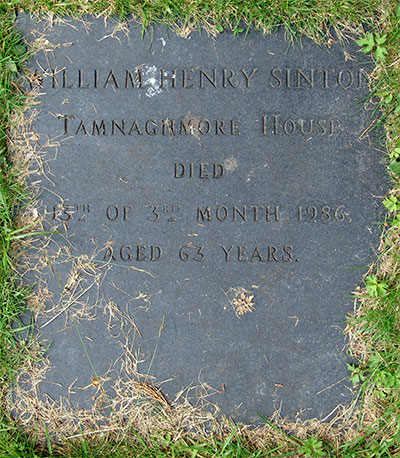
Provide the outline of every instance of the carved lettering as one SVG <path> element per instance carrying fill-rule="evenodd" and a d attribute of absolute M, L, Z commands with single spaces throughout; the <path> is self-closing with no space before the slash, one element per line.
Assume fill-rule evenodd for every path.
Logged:
<path fill-rule="evenodd" d="M 158 261 L 162 259 L 162 250 L 160 246 L 156 245 L 135 245 L 127 244 L 123 245 L 116 251 L 118 254 L 118 258 L 114 255 L 115 251 L 111 244 L 105 248 L 106 250 L 103 259 L 105 261 L 115 261 L 119 259 L 125 262 L 133 261 L 142 262 L 151 262 Z"/>
<path fill-rule="evenodd" d="M 185 69 L 183 70 L 182 71 L 182 79 L 183 83 L 182 86 L 184 88 L 194 88 L 194 85 L 192 79 L 194 70 L 192 69 Z"/>
<path fill-rule="evenodd" d="M 120 248 L 120 256 L 123 261 L 129 261 L 132 259 L 131 252 L 131 248 L 129 245 L 125 245 Z"/>
<path fill-rule="evenodd" d="M 157 134 L 157 122 L 154 120 L 147 120 L 145 124 L 145 131 L 148 135 L 153 136 Z"/>
<path fill-rule="evenodd" d="M 119 124 L 116 120 L 112 120 L 111 123 L 111 135 L 115 135 L 116 129 L 123 135 L 125 135 L 125 120 L 121 120 Z"/>
<path fill-rule="evenodd" d="M 90 86 L 88 82 L 85 86 L 83 83 L 83 71 L 79 69 L 78 72 L 78 88 L 89 88 Z"/>
<path fill-rule="evenodd" d="M 254 250 L 252 255 L 249 260 L 251 261 L 249 262 L 255 262 L 253 261 L 258 260 L 260 262 L 265 262 L 265 260 L 262 256 L 258 247 L 256 246 Z"/>
<path fill-rule="evenodd" d="M 233 247 L 232 245 L 228 248 L 224 247 L 226 246 L 221 246 L 222 250 L 224 251 L 225 257 L 225 261 L 229 261 L 229 257 L 231 250 L 232 252 Z"/>
<path fill-rule="evenodd" d="M 224 166 L 219 163 L 210 164 L 206 162 L 197 164 L 191 163 L 174 163 L 174 178 L 193 178 L 197 177 L 201 179 L 205 179 L 212 178 L 216 179 L 220 178 L 224 176 Z"/>
<path fill-rule="evenodd" d="M 279 206 L 261 205 L 240 205 L 242 206 L 234 205 L 230 206 L 224 205 L 214 206 L 208 205 L 204 207 L 198 206 L 197 209 L 197 222 L 214 221 L 218 221 L 223 222 L 228 220 L 234 222 L 249 222 L 247 221 L 259 222 L 261 214 L 261 220 L 265 222 L 279 222 L 280 220 Z"/>
<path fill-rule="evenodd" d="M 160 88 L 164 89 L 166 88 L 165 84 L 167 80 L 171 82 L 171 88 L 176 88 L 176 70 L 166 71 L 165 69 L 161 69 L 160 71 L 161 75 L 160 80 Z"/>
<path fill-rule="evenodd" d="M 73 119 L 76 117 L 73 115 L 58 115 L 57 119 L 63 119 L 64 121 L 64 130 L 63 135 L 68 135 L 69 131 L 69 119 Z"/>
<path fill-rule="evenodd" d="M 247 257 L 247 247 L 245 246 L 238 246 L 237 249 L 238 249 L 237 260 L 240 262 L 245 262 L 248 260 Z"/>
<path fill-rule="evenodd" d="M 279 68 L 275 68 L 271 70 L 271 75 L 274 79 L 275 81 L 269 83 L 269 86 L 272 88 L 280 88 L 282 85 L 282 81 L 280 77 L 281 73 L 282 70 Z"/>
<path fill-rule="evenodd" d="M 257 70 L 257 68 L 253 68 L 248 75 L 247 72 L 243 69 L 239 71 L 243 74 L 244 78 L 245 76 L 246 84 L 246 88 L 249 88 L 250 86 L 250 79 L 253 77 Z"/>
<path fill-rule="evenodd" d="M 216 73 L 216 69 L 213 69 L 212 72 L 212 77 L 209 76 L 204 70 L 200 69 L 199 71 L 200 81 L 199 86 L 200 88 L 204 88 L 204 80 L 208 81 L 208 82 L 214 89 L 217 88 Z"/>
<path fill-rule="evenodd" d="M 108 261 L 112 260 L 115 261 L 116 259 L 114 255 L 113 247 L 111 246 L 107 246 L 103 259 L 103 261 Z"/>
<path fill-rule="evenodd" d="M 243 221 L 246 221 L 246 216 L 247 210 L 246 212 L 247 207 L 246 206 L 242 206 L 242 209 L 234 205 L 233 208 L 233 221 L 236 221 L 236 215 L 240 216 Z"/>
<path fill-rule="evenodd" d="M 326 205 L 321 206 L 313 205 L 308 205 L 304 207 L 300 205 L 297 211 L 297 220 L 302 221 L 315 222 L 319 220 L 326 223 L 335 221 L 341 223 L 346 221 L 351 223 L 350 213 L 346 209 L 344 205 L 340 205 L 336 207 L 330 207 Z"/>
<path fill-rule="evenodd" d="M 117 206 L 113 205 L 109 205 L 106 210 L 106 215 L 108 220 L 113 221 L 114 221 L 118 218 L 119 214 L 119 211 Z"/>
<path fill-rule="evenodd" d="M 63 69 L 62 72 L 62 88 L 72 88 L 74 87 L 73 84 L 68 85 L 67 82 L 67 73 L 66 69 Z"/>
<path fill-rule="evenodd" d="M 143 133 L 140 129 L 136 120 L 135 119 L 132 123 L 131 127 L 128 133 L 128 135 L 132 135 L 136 134 L 139 135 L 143 135 Z"/>
<path fill-rule="evenodd" d="M 95 119 L 93 122 L 92 136 L 93 135 L 107 135 L 105 120 L 100 121 L 100 125 Z M 102 133 L 100 133 L 100 128 L 102 131 Z"/>
<path fill-rule="evenodd" d="M 271 210 L 270 206 L 266 206 L 265 209 L 265 218 L 267 222 L 271 221 L 271 215 L 273 215 L 275 221 L 279 222 L 279 206 L 275 206 L 273 210 Z"/>
<path fill-rule="evenodd" d="M 126 69 L 125 72 L 125 83 L 124 87 L 126 88 L 130 87 L 134 88 L 137 87 L 141 88 L 142 86 L 142 74 L 140 70 L 137 70 L 133 76 L 133 74 L 130 70 Z"/>
<path fill-rule="evenodd" d="M 80 122 L 77 129 L 75 133 L 75 135 L 78 135 L 81 131 L 84 135 L 88 135 L 88 133 L 84 123 L 84 121 L 80 121 Z"/>
<path fill-rule="evenodd" d="M 122 206 L 122 210 L 117 206 L 112 204 L 107 207 L 106 212 L 106 216 L 109 221 L 114 221 L 118 220 L 127 221 L 131 213 L 132 207 L 131 205 L 126 205 Z"/>
<path fill-rule="evenodd" d="M 281 247 L 278 247 L 274 245 L 262 246 L 258 246 L 258 245 L 250 247 L 246 245 L 232 245 L 228 246 L 220 245 L 224 258 L 225 262 L 240 262 L 263 263 L 270 263 L 293 262 L 293 245 L 285 245 Z"/>
<path fill-rule="evenodd" d="M 297 82 L 296 86 L 297 88 L 301 88 L 302 86 L 301 81 L 305 81 L 310 87 L 314 88 L 314 74 L 315 70 L 310 68 L 308 76 L 303 70 L 299 69 L 297 69 L 296 74 L 297 78 Z"/>
<path fill-rule="evenodd" d="M 154 77 L 155 83 L 160 89 L 201 89 L 205 90 L 251 88 L 259 73 L 257 67 L 236 69 L 228 68 L 214 68 L 206 69 L 197 67 L 195 68 L 172 69 L 158 68 Z M 367 70 L 363 69 L 354 70 L 347 68 L 290 68 L 274 67 L 268 70 L 266 86 L 271 89 L 280 89 L 285 88 L 295 90 L 307 88 L 312 89 L 318 88 L 327 90 L 334 87 L 346 90 L 352 87 L 358 89 L 367 87 L 369 82 L 369 74 Z M 124 68 L 103 70 L 95 69 L 70 69 L 66 67 L 59 71 L 50 68 L 44 74 L 44 78 L 51 77 L 51 88 L 74 89 L 95 89 L 102 88 L 114 90 L 144 89 L 142 69 L 138 66 L 137 68 Z"/>
<path fill-rule="evenodd" d="M 359 69 L 358 74 L 357 84 L 357 88 L 359 88 L 368 87 L 370 79 L 369 73 L 364 69 Z"/>
<path fill-rule="evenodd" d="M 222 83 L 222 87 L 225 88 L 227 88 L 229 83 L 229 87 L 236 88 L 236 86 L 231 80 L 234 75 L 234 73 L 232 70 L 228 69 L 223 69 Z"/>
<path fill-rule="evenodd" d="M 162 134 L 170 136 L 172 138 L 175 134 L 175 129 L 174 131 L 175 125 L 175 120 L 173 119 L 165 119 L 163 120 L 162 121 Z"/>
<path fill-rule="evenodd" d="M 218 206 L 216 210 L 216 217 L 218 221 L 224 221 L 227 219 L 228 215 L 228 209 L 226 206 L 222 205 L 223 206 Z"/>
<path fill-rule="evenodd" d="M 184 262 L 191 261 L 201 262 L 204 261 L 205 257 L 203 250 L 204 247 L 195 245 L 190 242 L 188 244 L 180 248 L 179 253 L 179 259 Z"/>
<path fill-rule="evenodd" d="M 105 136 L 109 135 L 114 136 L 120 135 L 125 136 L 145 135 L 152 136 L 162 135 L 171 139 L 175 136 L 192 135 L 198 139 L 199 135 L 240 136 L 240 123 L 238 119 L 231 119 L 227 120 L 223 119 L 210 120 L 206 118 L 202 119 L 196 119 L 184 118 L 179 120 L 170 118 L 138 120 L 139 119 L 126 119 L 76 120 L 75 115 L 62 114 L 57 116 L 57 119 L 63 120 L 63 135 L 76 135 Z"/>
<path fill-rule="evenodd" d="M 368 86 L 369 78 L 369 73 L 364 69 L 360 69 L 355 71 L 345 68 L 340 69 L 312 68 L 307 69 L 301 68 L 288 68 L 284 69 L 279 67 L 275 67 L 270 70 L 267 82 L 269 88 L 276 89 L 283 88 L 299 89 L 308 88 L 312 89 L 317 88 L 328 89 L 335 86 L 345 90 L 355 86 L 358 89 Z"/>
<path fill-rule="evenodd" d="M 112 84 L 116 90 L 117 89 L 121 87 L 120 86 L 115 76 L 113 71 L 111 70 L 104 84 L 104 88 L 107 88 L 109 84 Z"/>
<path fill-rule="evenodd" d="M 346 69 L 344 69 L 339 72 L 337 76 L 337 81 L 340 87 L 344 89 L 346 89 L 350 88 L 353 84 L 353 75 L 351 71 Z"/>
<path fill-rule="evenodd" d="M 211 221 L 211 210 L 210 206 L 207 206 L 203 211 L 200 206 L 197 209 L 197 221 L 201 221 L 202 222 L 207 221 Z"/>
<path fill-rule="evenodd" d="M 206 119 L 202 120 L 200 120 L 197 127 L 198 132 L 199 132 L 203 135 L 205 135 L 209 133 L 210 131 L 210 121 Z"/>
<path fill-rule="evenodd" d="M 321 136 L 326 136 L 331 137 L 340 133 L 340 122 L 335 119 L 331 119 L 327 120 L 323 119 L 283 119 L 281 115 L 277 114 L 268 115 L 264 114 L 262 117 L 261 127 L 262 135 L 283 135 L 290 136 L 298 134 L 305 136 L 310 136 L 314 134 Z"/>

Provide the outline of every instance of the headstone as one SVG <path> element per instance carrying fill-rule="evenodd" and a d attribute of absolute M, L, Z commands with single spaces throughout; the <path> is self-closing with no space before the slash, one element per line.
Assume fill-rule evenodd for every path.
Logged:
<path fill-rule="evenodd" d="M 45 153 L 43 171 L 31 179 L 38 183 L 46 230 L 56 230 L 41 252 L 37 287 L 47 302 L 47 311 L 38 317 L 40 337 L 52 343 L 48 351 L 51 367 L 39 391 L 55 400 L 66 396 L 74 406 L 90 407 L 97 380 L 108 372 L 110 380 L 104 385 L 112 397 L 112 378 L 130 375 L 158 386 L 170 402 L 185 387 L 206 384 L 211 388 L 211 398 L 225 415 L 250 423 L 259 423 L 258 414 L 270 415 L 277 409 L 290 418 L 325 418 L 337 405 L 351 400 L 343 331 L 353 306 L 352 294 L 373 258 L 378 244 L 380 215 L 379 196 L 384 195 L 384 169 L 372 127 L 372 110 L 368 109 L 368 63 L 352 40 L 341 43 L 332 36 L 328 46 L 318 46 L 306 37 L 290 44 L 282 30 L 269 36 L 254 31 L 236 36 L 228 32 L 211 37 L 204 31 L 194 31 L 185 39 L 164 26 L 156 26 L 142 37 L 141 25 L 131 22 L 123 27 L 102 19 L 86 18 L 86 23 L 67 20 L 51 25 L 24 17 L 19 23 L 30 42 L 36 39 L 43 48 L 29 64 L 40 83 L 39 113 L 34 123 L 38 144 Z M 126 364 L 127 347 L 137 364 Z"/>

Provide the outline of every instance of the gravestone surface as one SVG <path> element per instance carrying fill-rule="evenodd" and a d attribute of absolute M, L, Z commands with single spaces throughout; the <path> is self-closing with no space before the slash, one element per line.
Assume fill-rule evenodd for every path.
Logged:
<path fill-rule="evenodd" d="M 291 46 L 281 29 L 276 35 L 222 33 L 214 38 L 194 30 L 186 39 L 161 25 L 142 38 L 140 24 L 129 23 L 129 30 L 115 30 L 116 24 L 88 17 L 86 24 L 69 21 L 53 25 L 24 17 L 18 22 L 30 42 L 39 38 L 44 49 L 29 64 L 41 80 L 39 113 L 34 123 L 38 144 L 45 153 L 43 173 L 32 180 L 40 183 L 40 198 L 46 229 L 57 231 L 43 249 L 37 285 L 47 298 L 47 312 L 38 317 L 39 334 L 52 343 L 48 351 L 51 367 L 39 391 L 53 399 L 68 397 L 74 406 L 89 407 L 95 388 L 84 389 L 99 375 L 121 371 L 125 343 L 138 358 L 137 370 L 155 383 L 170 400 L 184 387 L 205 383 L 215 389 L 209 400 L 218 404 L 224 414 L 253 424 L 280 407 L 282 415 L 324 418 L 339 404 L 351 400 L 343 330 L 353 306 L 352 296 L 378 245 L 381 211 L 378 197 L 384 194 L 385 170 L 370 130 L 372 112 L 364 101 L 368 93 L 368 65 L 354 43 L 330 40 L 330 47 L 318 46 L 306 38 Z"/>

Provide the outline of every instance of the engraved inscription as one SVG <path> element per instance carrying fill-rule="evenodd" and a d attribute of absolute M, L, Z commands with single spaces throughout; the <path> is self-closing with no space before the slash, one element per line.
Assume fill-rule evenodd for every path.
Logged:
<path fill-rule="evenodd" d="M 349 295 L 363 275 L 360 267 L 368 264 L 378 237 L 374 238 L 376 221 L 380 221 L 376 197 L 385 193 L 378 184 L 381 164 L 377 156 L 368 92 L 369 76 L 368 64 L 351 39 L 343 45 L 333 40 L 325 51 L 304 37 L 300 46 L 286 42 L 283 33 L 265 36 L 251 31 L 243 37 L 222 33 L 215 37 L 193 30 L 185 39 L 164 28 L 154 27 L 151 39 L 141 37 L 141 28 L 129 27 L 129 36 L 103 21 L 94 21 L 87 34 L 80 22 L 71 27 L 55 24 L 60 32 L 48 42 L 64 44 L 35 57 L 33 72 L 42 103 L 38 116 L 36 147 L 50 151 L 41 165 L 45 173 L 34 180 L 43 187 L 44 230 L 52 235 L 40 258 L 41 287 L 49 288 L 50 306 L 46 313 L 53 324 L 44 328 L 45 338 L 54 343 L 48 352 L 54 367 L 42 392 L 57 400 L 64 390 L 74 403 L 85 406 L 91 393 L 80 389 L 67 391 L 69 386 L 86 387 L 93 368 L 108 380 L 104 388 L 112 390 L 114 373 L 124 383 L 136 374 L 147 374 L 168 393 L 168 399 L 178 399 L 183 387 L 202 385 L 211 387 L 226 386 L 223 395 L 217 392 L 213 398 L 223 415 L 255 424 L 259 419 L 254 412 L 269 416 L 278 407 L 284 417 L 297 418 L 298 411 L 315 418 L 326 418 L 349 391 L 336 382 L 345 379 L 342 334 L 346 314 L 354 308 Z M 52 31 L 48 23 L 34 27 L 34 39 Z M 240 314 L 235 304 L 248 299 L 253 313 Z M 88 347 L 83 349 L 75 335 L 78 329 Z M 90 357 L 92 365 L 76 364 Z M 134 374 L 123 370 L 134 363 Z M 97 319 L 85 319 L 86 309 Z M 76 279 L 76 288 L 64 288 Z M 114 314 L 107 322 L 104 313 Z M 126 359 L 120 349 L 129 351 Z"/>
<path fill-rule="evenodd" d="M 75 220 L 84 223 L 90 216 L 94 216 L 99 212 L 105 216 L 107 222 L 122 222 L 129 221 L 139 218 L 143 218 L 151 222 L 176 222 L 178 218 L 194 215 L 193 220 L 199 223 L 222 222 L 245 223 L 280 222 L 283 213 L 285 221 L 299 222 L 352 223 L 350 212 L 345 205 L 340 204 L 335 206 L 321 205 L 298 205 L 295 211 L 290 212 L 287 208 L 277 205 L 261 205 L 257 204 L 239 205 L 199 205 L 184 214 L 182 203 L 165 203 L 161 204 L 149 204 L 137 205 L 135 209 L 133 205 L 119 205 L 111 204 L 101 211 L 96 205 L 88 204 L 79 205 L 61 204 L 55 204 L 49 210 L 54 222 L 71 223 Z"/>
<path fill-rule="evenodd" d="M 182 136 L 193 135 L 206 136 L 210 135 L 235 136 L 240 136 L 240 131 L 239 120 L 235 119 L 225 120 L 218 119 L 212 120 L 206 118 L 200 119 L 191 119 L 186 116 L 181 119 L 173 119 L 169 118 L 159 119 L 101 119 L 87 120 L 77 119 L 75 115 L 71 114 L 57 115 L 63 124 L 63 135 L 107 136 L 163 136 L 168 138 L 172 138 L 177 135 Z"/>
<path fill-rule="evenodd" d="M 212 206 L 197 207 L 197 221 L 205 222 L 206 221 L 218 221 L 222 222 L 227 220 L 232 221 L 255 221 L 253 222 L 263 221 L 267 222 L 274 221 L 279 222 L 279 206 L 259 205 L 238 206 L 234 205 L 232 206 L 220 205 L 213 208 Z"/>
<path fill-rule="evenodd" d="M 288 135 L 290 136 L 298 133 L 304 136 L 314 135 L 331 137 L 340 131 L 340 122 L 335 119 L 286 119 L 282 116 L 277 114 L 267 115 L 263 114 L 262 117 L 262 134 L 265 135 L 271 134 L 278 135 Z"/>
<path fill-rule="evenodd" d="M 205 163 L 195 164 L 191 163 L 187 164 L 181 163 L 174 163 L 174 177 L 177 178 L 198 178 L 202 179 L 215 178 L 220 178 L 224 176 L 224 168 L 223 164 L 218 163 L 210 164 L 206 162 Z"/>
<path fill-rule="evenodd" d="M 119 259 L 123 261 L 160 261 L 162 257 L 162 250 L 160 246 L 154 245 L 149 246 L 145 245 L 135 245 L 127 244 L 122 246 L 118 249 L 114 249 L 111 245 L 107 246 L 106 250 L 104 254 L 103 261 L 115 260 Z"/>
<path fill-rule="evenodd" d="M 289 89 L 318 88 L 327 90 L 332 89 L 342 89 L 347 90 L 351 88 L 359 89 L 368 87 L 369 73 L 363 68 L 356 70 L 345 68 L 287 68 L 275 67 L 262 72 L 258 67 L 233 69 L 229 68 L 175 68 L 171 69 L 152 67 L 150 72 L 139 67 L 134 68 L 94 69 L 73 69 L 67 64 L 64 68 L 58 71 L 54 69 L 48 69 L 44 72 L 37 70 L 39 74 L 44 73 L 41 84 L 49 80 L 51 89 L 105 89 L 118 90 L 129 89 L 146 90 L 149 83 L 163 90 L 196 89 L 210 90 L 223 89 L 250 89 L 264 83 L 266 89 Z"/>
<path fill-rule="evenodd" d="M 232 245 L 228 246 L 220 246 L 225 256 L 224 260 L 227 262 L 231 261 L 246 262 L 288 262 L 292 262 L 293 258 L 293 245 L 286 245 L 282 247 L 272 246 L 274 245 L 264 246 L 259 246 L 251 247 L 246 245 L 244 246 L 237 246 Z"/>

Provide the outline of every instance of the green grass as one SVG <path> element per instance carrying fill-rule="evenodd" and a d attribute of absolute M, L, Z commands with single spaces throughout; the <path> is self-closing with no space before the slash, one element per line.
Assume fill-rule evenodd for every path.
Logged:
<path fill-rule="evenodd" d="M 363 458 L 400 456 L 400 266 L 400 178 L 397 160 L 400 156 L 400 7 L 397 1 L 369 0 L 349 0 L 329 1 L 295 0 L 248 1 L 238 0 L 168 0 L 138 1 L 116 0 L 60 1 L 48 0 L 0 2 L 0 305 L 0 457 L 43 457 L 47 456 L 82 457 L 200 457 L 259 457 L 288 456 Z M 18 171 L 12 163 L 8 146 L 8 134 L 14 114 L 20 111 L 26 101 L 17 76 L 28 56 L 24 43 L 13 27 L 14 11 L 17 7 L 30 12 L 45 12 L 76 17 L 86 13 L 115 15 L 122 20 L 131 14 L 142 21 L 145 28 L 155 22 L 189 27 L 201 25 L 216 34 L 230 28 L 236 33 L 245 33 L 248 23 L 265 31 L 271 31 L 283 24 L 290 33 L 304 33 L 319 41 L 327 38 L 330 25 L 340 31 L 343 27 L 364 24 L 374 35 L 361 35 L 360 46 L 372 53 L 377 62 L 373 77 L 372 94 L 377 97 L 381 120 L 386 130 L 386 147 L 391 163 L 393 187 L 386 205 L 390 214 L 385 230 L 385 246 L 381 262 L 372 269 L 359 299 L 360 306 L 355 316 L 349 319 L 349 329 L 352 335 L 351 350 L 360 362 L 350 368 L 349 376 L 358 387 L 361 409 L 354 438 L 348 441 L 344 438 L 329 440 L 322 432 L 300 439 L 294 432 L 289 435 L 271 424 L 271 431 L 275 433 L 265 437 L 261 445 L 244 432 L 231 427 L 225 436 L 193 439 L 183 438 L 174 442 L 166 431 L 143 439 L 133 431 L 121 437 L 112 434 L 100 440 L 96 435 L 75 439 L 62 444 L 54 443 L 49 437 L 45 445 L 24 434 L 12 420 L 4 402 L 4 395 L 16 372 L 32 354 L 33 341 L 17 339 L 15 325 L 24 309 L 29 290 L 24 287 L 16 267 L 18 256 L 18 240 L 29 235 L 29 228 L 18 228 L 16 215 L 23 210 L 28 198 Z"/>
<path fill-rule="evenodd" d="M 11 125 L 12 114 L 22 108 L 25 98 L 18 85 L 17 72 L 21 70 L 21 66 L 27 57 L 26 48 L 21 41 L 20 37 L 14 30 L 12 20 L 3 10 L 0 15 L 0 301 L 1 307 L 0 322 L 0 452 L 4 456 L 5 451 L 14 452 L 14 456 L 33 456 L 28 453 L 29 447 L 10 420 L 4 401 L 5 388 L 12 381 L 15 372 L 23 363 L 28 354 L 27 347 L 31 342 L 16 339 L 16 331 L 15 324 L 19 322 L 19 316 L 24 311 L 28 289 L 21 284 L 18 273 L 15 268 L 17 255 L 15 243 L 17 236 L 23 234 L 16 225 L 14 216 L 27 200 L 27 194 L 18 178 L 18 174 L 10 160 L 8 149 L 8 132 Z"/>
<path fill-rule="evenodd" d="M 19 276 L 15 268 L 15 263 L 17 254 L 15 242 L 23 233 L 23 228 L 17 228 L 14 218 L 17 209 L 23 207 L 27 195 L 9 158 L 7 136 L 11 121 L 11 116 L 14 111 L 22 108 L 25 99 L 17 84 L 16 72 L 21 69 L 21 65 L 27 57 L 26 48 L 22 45 L 20 37 L 13 30 L 12 22 L 6 17 L 0 15 L 0 161 L 0 301 L 1 305 L 0 324 L 0 383 L 3 383 L 9 379 L 13 372 L 21 363 L 24 357 L 24 344 L 15 339 L 15 330 L 11 326 L 13 322 L 18 322 L 17 318 L 24 309 L 27 291 L 18 280 Z"/>
<path fill-rule="evenodd" d="M 252 23 L 257 27 L 267 30 L 275 29 L 279 25 L 284 25 L 290 32 L 303 31 L 312 36 L 326 36 L 328 32 L 328 26 L 336 26 L 341 23 L 360 22 L 369 23 L 376 22 L 376 18 L 382 15 L 378 11 L 383 2 L 376 0 L 343 0 L 331 2 L 308 0 L 265 1 L 261 0 L 158 0 L 154 1 L 104 0 L 86 0 L 58 1 L 54 0 L 40 1 L 18 1 L 7 1 L 8 8 L 18 7 L 33 12 L 51 12 L 58 15 L 68 15 L 77 17 L 86 13 L 114 15 L 122 19 L 130 15 L 139 18 L 146 27 L 154 22 L 161 22 L 169 24 L 174 24 L 178 22 L 184 25 L 199 24 L 213 30 L 220 31 L 227 26 L 237 32 L 244 28 L 242 22 L 247 24 Z"/>

